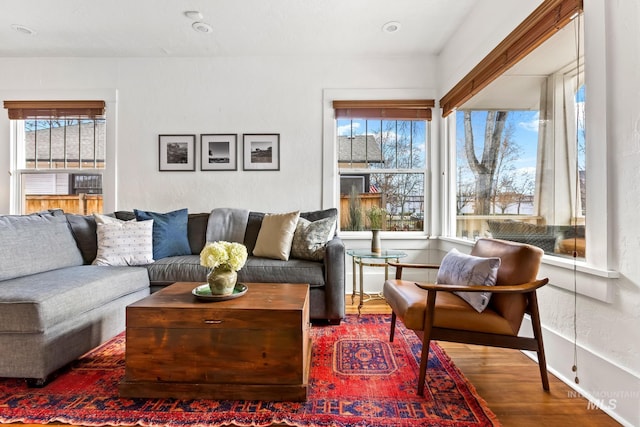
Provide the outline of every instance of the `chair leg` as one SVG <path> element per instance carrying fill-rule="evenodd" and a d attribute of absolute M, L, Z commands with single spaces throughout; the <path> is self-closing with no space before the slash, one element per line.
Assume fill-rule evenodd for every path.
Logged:
<path fill-rule="evenodd" d="M 390 337 L 389 341 L 392 342 L 393 342 L 394 338 L 396 323 L 396 319 L 397 317 L 395 313 L 396 312 L 392 312 L 391 319 Z"/>
<path fill-rule="evenodd" d="M 543 388 L 546 392 L 550 390 L 544 349 L 543 343 L 542 332 L 538 307 L 536 291 L 529 293 L 529 305 L 533 331 L 537 344 L 537 355 Z"/>
<path fill-rule="evenodd" d="M 436 295 L 436 291 L 428 291 L 427 298 L 427 303 L 425 311 L 424 328 L 423 342 L 422 346 L 418 386 L 418 396 L 424 396 L 424 390 L 426 379 L 426 368 L 427 370 L 430 343 L 431 331 L 433 323 L 434 312 Z"/>

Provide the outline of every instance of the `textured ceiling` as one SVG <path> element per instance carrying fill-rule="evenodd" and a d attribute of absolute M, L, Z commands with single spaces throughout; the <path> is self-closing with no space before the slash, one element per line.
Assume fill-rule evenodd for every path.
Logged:
<path fill-rule="evenodd" d="M 153 57 L 283 55 L 436 55 L 471 11 L 477 0 L 176 0 L 1 0 L 0 5 L 0 57 Z M 212 32 L 205 34 L 194 31 L 190 25 L 194 22 L 183 14 L 189 10 L 201 11 L 205 23 L 211 24 Z M 388 21 L 399 21 L 401 30 L 391 35 L 382 31 L 382 26 Z M 12 28 L 15 24 L 25 26 L 35 31 L 34 35 L 26 35 Z"/>

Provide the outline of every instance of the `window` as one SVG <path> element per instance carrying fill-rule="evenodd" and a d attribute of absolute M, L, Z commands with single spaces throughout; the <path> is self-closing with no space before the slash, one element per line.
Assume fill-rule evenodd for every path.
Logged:
<path fill-rule="evenodd" d="M 19 212 L 25 214 L 50 209 L 61 209 L 65 212 L 87 214 L 102 211 L 102 176 L 105 166 L 106 134 L 106 125 L 103 101 L 7 101 L 4 106 L 9 110 L 16 157 L 16 189 L 19 208 Z"/>
<path fill-rule="evenodd" d="M 486 236 L 532 244 L 555 256 L 586 258 L 585 230 L 587 209 L 586 190 L 586 149 L 584 107 L 584 57 L 576 54 L 582 44 L 582 25 L 574 21 L 531 55 L 540 54 L 550 67 L 547 74 L 533 75 L 524 68 L 536 60 L 529 58 L 462 105 L 455 113 L 456 155 L 456 236 L 471 239 Z M 553 62 L 547 52 L 563 42 L 574 42 L 573 59 L 570 55 Z"/>
<path fill-rule="evenodd" d="M 340 228 L 344 231 L 358 231 L 376 229 L 391 231 L 424 231 L 427 149 L 430 114 L 423 107 L 420 120 L 405 120 L 406 112 L 393 112 L 389 109 L 372 111 L 365 108 L 343 109 L 336 100 L 336 117 L 337 159 L 340 178 Z"/>

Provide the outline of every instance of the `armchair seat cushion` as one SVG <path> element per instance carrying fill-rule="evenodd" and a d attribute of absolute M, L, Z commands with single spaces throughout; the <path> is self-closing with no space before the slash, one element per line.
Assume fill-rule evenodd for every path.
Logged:
<path fill-rule="evenodd" d="M 459 296 L 449 292 L 438 292 L 436 299 L 436 308 L 434 318 L 434 326 L 441 328 L 468 330 L 506 335 L 516 335 L 518 331 L 513 331 L 508 321 L 490 307 L 479 313 Z M 394 279 L 385 281 L 383 289 L 383 295 L 398 317 L 402 319 L 406 327 L 413 330 L 423 330 L 426 306 L 427 292 L 417 287 L 413 281 L 407 281 Z M 443 311 L 438 308 L 445 308 Z"/>

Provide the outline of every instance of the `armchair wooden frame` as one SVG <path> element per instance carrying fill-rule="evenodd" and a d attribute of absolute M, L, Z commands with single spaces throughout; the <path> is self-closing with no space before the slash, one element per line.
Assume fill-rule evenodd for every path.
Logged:
<path fill-rule="evenodd" d="M 415 282 L 416 286 L 426 291 L 426 305 L 424 323 L 424 330 L 415 332 L 422 338 L 422 352 L 420 364 L 418 387 L 418 395 L 424 395 L 424 390 L 430 342 L 436 340 L 524 350 L 536 351 L 542 383 L 544 391 L 549 391 L 549 383 L 543 344 L 536 290 L 549 282 L 547 278 L 517 285 L 504 285 L 491 287 L 491 293 L 496 294 L 525 294 L 527 299 L 527 306 L 524 313 L 530 314 L 534 338 L 515 335 L 515 336 L 438 327 L 434 326 L 434 316 L 436 308 L 436 297 L 438 292 L 453 292 L 457 291 L 474 292 L 487 292 L 487 286 L 460 286 Z M 439 265 L 431 264 L 415 264 L 392 262 L 388 264 L 396 268 L 395 279 L 402 280 L 403 268 L 439 269 Z M 392 312 L 390 338 L 393 342 L 397 317 L 396 312 Z"/>

